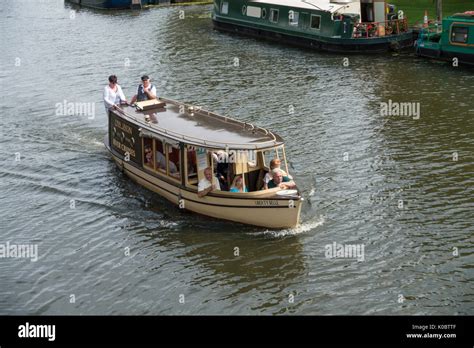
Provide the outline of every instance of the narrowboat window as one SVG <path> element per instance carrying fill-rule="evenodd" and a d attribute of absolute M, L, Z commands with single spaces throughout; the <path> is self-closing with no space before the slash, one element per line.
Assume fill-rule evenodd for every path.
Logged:
<path fill-rule="evenodd" d="M 310 24 L 311 29 L 320 29 L 321 20 L 321 16 L 317 15 L 311 15 L 311 19 Z"/>
<path fill-rule="evenodd" d="M 160 171 L 166 173 L 166 155 L 164 151 L 164 146 L 163 142 L 159 140 L 155 140 L 155 152 L 156 156 L 155 157 L 156 165 L 155 169 Z"/>
<path fill-rule="evenodd" d="M 262 9 L 262 13 L 261 17 L 264 19 L 265 19 L 267 14 L 267 10 L 264 8 Z"/>
<path fill-rule="evenodd" d="M 289 13 L 289 24 L 294 26 L 298 26 L 299 17 L 299 13 L 292 10 L 290 10 Z"/>
<path fill-rule="evenodd" d="M 230 3 L 223 1 L 221 5 L 221 14 L 223 14 L 227 15 L 228 13 L 229 4 Z"/>
<path fill-rule="evenodd" d="M 167 174 L 172 177 L 178 179 L 180 179 L 181 175 L 180 174 L 180 149 L 177 147 L 167 144 L 168 156 L 168 161 Z"/>
<path fill-rule="evenodd" d="M 457 43 L 467 43 L 468 41 L 468 28 L 466 27 L 459 27 L 453 26 L 452 31 L 451 37 L 451 41 Z"/>
<path fill-rule="evenodd" d="M 149 138 L 143 138 L 143 146 L 144 150 L 143 155 L 143 164 L 152 169 L 154 169 L 154 160 L 155 156 L 153 154 L 153 139 Z"/>
<path fill-rule="evenodd" d="M 252 6 L 248 6 L 247 5 L 245 14 L 250 17 L 259 18 L 261 18 L 262 14 L 262 9 L 259 7 Z"/>
<path fill-rule="evenodd" d="M 191 184 L 197 184 L 197 167 L 196 150 L 188 147 L 187 152 L 187 172 L 188 182 Z"/>
<path fill-rule="evenodd" d="M 279 14 L 279 10 L 275 9 L 270 9 L 270 16 L 269 18 L 270 22 L 276 23 L 278 22 Z"/>

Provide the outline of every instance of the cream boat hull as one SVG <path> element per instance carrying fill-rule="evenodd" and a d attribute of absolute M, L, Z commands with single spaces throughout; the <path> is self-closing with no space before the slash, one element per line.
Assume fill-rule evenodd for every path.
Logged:
<path fill-rule="evenodd" d="M 226 197 L 211 194 L 201 198 L 197 196 L 197 191 L 177 185 L 150 173 L 130 163 L 123 160 L 107 147 L 118 166 L 127 176 L 140 185 L 158 194 L 183 209 L 211 217 L 262 227 L 279 229 L 296 227 L 299 223 L 302 202 L 302 198 L 276 198 L 274 194 L 268 197 L 270 192 L 260 191 L 241 194 L 226 193 Z"/>

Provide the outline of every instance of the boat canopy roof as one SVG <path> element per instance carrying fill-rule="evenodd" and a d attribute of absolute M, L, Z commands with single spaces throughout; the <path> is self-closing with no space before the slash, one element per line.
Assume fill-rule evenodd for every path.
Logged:
<path fill-rule="evenodd" d="M 270 5 L 276 5 L 289 7 L 296 8 L 316 10 L 333 13 L 344 13 L 348 12 L 353 13 L 360 13 L 360 0 L 253 0 L 248 4 L 255 3 Z"/>
<path fill-rule="evenodd" d="M 214 149 L 255 150 L 277 147 L 283 145 L 283 139 L 269 130 L 201 109 L 195 106 L 182 103 L 167 98 L 160 98 L 158 100 L 166 103 L 165 107 L 158 108 L 141 111 L 134 107 L 127 105 L 118 106 L 111 111 L 140 127 L 142 135 L 160 138 L 164 138 L 195 146 Z"/>

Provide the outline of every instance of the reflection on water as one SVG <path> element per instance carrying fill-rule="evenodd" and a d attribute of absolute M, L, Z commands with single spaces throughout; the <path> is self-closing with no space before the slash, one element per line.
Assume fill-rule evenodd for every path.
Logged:
<path fill-rule="evenodd" d="M 1 242 L 37 243 L 40 260 L 0 259 L 0 314 L 447 314 L 473 314 L 473 282 L 473 128 L 472 71 L 419 59 L 409 53 L 374 56 L 352 55 L 346 68 L 340 55 L 319 53 L 212 31 L 209 6 L 185 7 L 185 20 L 179 20 L 179 8 L 162 8 L 139 12 L 103 12 L 72 7 L 59 1 L 41 2 L 19 1 L 0 6 L 3 47 L 0 74 L 1 101 L 0 172 Z M 300 228 L 275 231 L 225 222 L 184 212 L 125 178 L 111 161 L 101 143 L 107 127 L 101 99 L 102 88 L 109 74 L 116 74 L 128 98 L 133 95 L 140 76 L 147 72 L 162 95 L 199 105 L 276 131 L 285 138 L 292 172 L 305 196 Z M 365 245 L 365 261 L 325 258 L 325 245 L 335 243 Z M 380 104 L 390 101 L 420 103 L 421 118 L 381 115 Z M 56 104 L 67 102 L 95 103 L 95 117 L 56 114 Z"/>

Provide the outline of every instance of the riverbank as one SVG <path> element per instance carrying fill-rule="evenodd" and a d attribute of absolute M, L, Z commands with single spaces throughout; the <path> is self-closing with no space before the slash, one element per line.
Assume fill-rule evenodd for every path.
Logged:
<path fill-rule="evenodd" d="M 416 3 L 412 0 L 393 0 L 389 2 L 396 5 L 398 10 L 403 10 L 411 25 L 415 25 L 423 22 L 425 10 L 427 10 L 430 19 L 434 19 L 436 16 L 436 3 L 432 0 L 417 0 Z M 474 2 L 471 0 L 451 0 L 450 2 L 446 1 L 443 2 L 443 17 L 445 17 L 460 12 L 464 12 L 470 10 L 474 10 Z"/>

